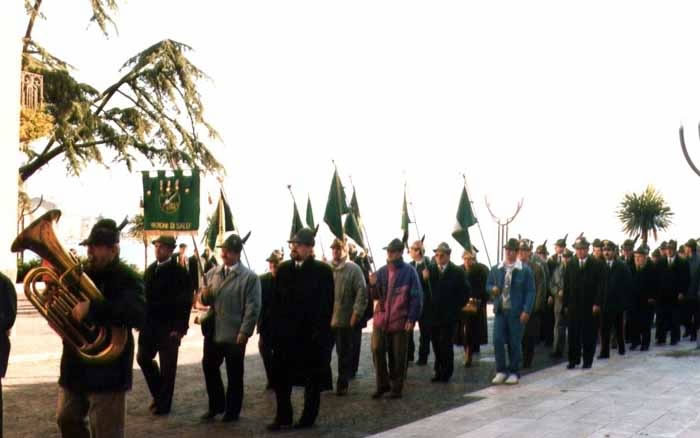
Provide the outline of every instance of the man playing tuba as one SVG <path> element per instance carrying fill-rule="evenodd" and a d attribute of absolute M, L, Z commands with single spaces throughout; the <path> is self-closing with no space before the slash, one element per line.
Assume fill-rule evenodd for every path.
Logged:
<path fill-rule="evenodd" d="M 121 438 L 125 437 L 126 393 L 132 387 L 132 368 L 134 353 L 134 341 L 130 329 L 142 327 L 145 317 L 145 300 L 143 283 L 139 276 L 119 260 L 119 229 L 112 219 L 102 219 L 95 224 L 86 240 L 80 244 L 87 246 L 88 260 L 85 272 L 92 280 L 104 297 L 103 301 L 81 301 L 74 306 L 71 312 L 73 319 L 97 325 L 123 326 L 127 328 L 128 338 L 123 351 L 116 359 L 105 362 L 86 362 L 75 350 L 64 341 L 61 363 L 57 409 L 57 422 L 63 437 L 70 438 Z M 89 430 L 85 418 L 89 416 Z"/>

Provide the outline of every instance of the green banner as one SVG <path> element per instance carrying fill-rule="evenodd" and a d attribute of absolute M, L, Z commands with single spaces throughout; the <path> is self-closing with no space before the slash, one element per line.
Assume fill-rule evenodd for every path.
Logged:
<path fill-rule="evenodd" d="M 197 232 L 199 227 L 200 203 L 200 187 L 199 172 L 194 170 L 189 175 L 185 175 L 183 171 L 165 171 L 161 170 L 154 174 L 148 171 L 142 171 L 144 211 L 144 232 L 155 231 L 175 233 Z"/>

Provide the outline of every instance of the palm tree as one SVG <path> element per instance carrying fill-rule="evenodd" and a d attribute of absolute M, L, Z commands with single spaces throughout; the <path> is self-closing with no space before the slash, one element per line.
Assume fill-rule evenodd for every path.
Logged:
<path fill-rule="evenodd" d="M 144 245 L 144 273 L 148 265 L 148 243 L 146 234 L 144 231 L 144 215 L 140 213 L 135 215 L 130 221 L 131 225 L 127 232 L 127 236 L 136 240 L 141 240 Z"/>
<path fill-rule="evenodd" d="M 644 192 L 638 195 L 634 193 L 626 194 L 617 211 L 617 215 L 622 223 L 624 232 L 631 236 L 641 234 L 643 245 L 647 244 L 649 232 L 653 233 L 654 239 L 657 240 L 657 232 L 666 230 L 672 223 L 673 213 L 663 197 L 653 186 L 649 185 Z"/>

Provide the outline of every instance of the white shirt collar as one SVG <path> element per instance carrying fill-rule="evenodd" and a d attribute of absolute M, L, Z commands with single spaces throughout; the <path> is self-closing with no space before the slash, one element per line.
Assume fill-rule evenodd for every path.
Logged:
<path fill-rule="evenodd" d="M 513 265 L 513 269 L 522 269 L 523 266 L 521 261 L 518 258 L 515 263 Z M 503 268 L 506 266 L 505 261 L 504 259 L 499 265 L 498 268 Z"/>

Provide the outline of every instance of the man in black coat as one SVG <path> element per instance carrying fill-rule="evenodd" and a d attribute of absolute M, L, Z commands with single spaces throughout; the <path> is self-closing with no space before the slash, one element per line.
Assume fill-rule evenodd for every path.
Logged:
<path fill-rule="evenodd" d="M 636 350 L 641 344 L 641 351 L 648 351 L 651 337 L 651 329 L 658 290 L 658 271 L 654 265 L 648 257 L 649 249 L 646 245 L 642 244 L 638 249 L 634 251 L 634 266 L 632 272 L 631 305 L 630 310 L 630 332 L 631 343 L 630 350 Z"/>
<path fill-rule="evenodd" d="M 418 358 L 416 365 L 422 366 L 427 364 L 427 360 L 430 353 L 432 322 L 432 295 L 427 282 L 422 275 L 419 275 L 424 293 L 424 301 L 421 316 L 418 322 L 420 333 L 419 339 Z M 412 260 L 409 264 L 415 268 L 419 274 L 430 265 L 430 258 L 425 255 L 425 250 L 423 240 L 417 240 L 409 248 Z M 407 356 L 409 364 L 414 360 L 415 346 L 412 332 L 409 336 L 408 352 Z"/>
<path fill-rule="evenodd" d="M 75 305 L 70 315 L 77 321 L 102 326 L 121 326 L 127 328 L 128 338 L 122 354 L 114 360 L 104 363 L 92 363 L 86 361 L 64 340 L 61 360 L 56 420 L 64 438 L 111 437 L 124 437 L 126 417 L 126 392 L 131 389 L 134 348 L 132 328 L 141 328 L 145 322 L 146 310 L 143 283 L 139 275 L 119 261 L 119 229 L 112 219 L 102 219 L 96 223 L 87 239 L 80 244 L 87 245 L 88 261 L 85 272 L 104 296 L 105 301 L 82 301 Z M 85 417 L 89 417 L 89 430 Z"/>
<path fill-rule="evenodd" d="M 155 415 L 165 415 L 170 413 L 175 382 L 180 341 L 188 329 L 193 292 L 187 271 L 172 260 L 172 253 L 175 247 L 175 238 L 168 236 L 161 236 L 152 242 L 154 246 L 156 261 L 146 269 L 144 276 L 147 310 L 146 322 L 139 335 L 138 343 L 137 362 L 141 369 L 153 399 L 149 409 Z M 159 356 L 160 368 L 154 359 L 157 353 Z"/>
<path fill-rule="evenodd" d="M 603 240 L 603 254 L 605 262 L 606 283 L 601 306 L 602 323 L 601 328 L 601 350 L 598 359 L 605 359 L 609 358 L 611 332 L 614 328 L 618 346 L 618 354 L 625 355 L 625 345 L 623 333 L 624 325 L 624 312 L 627 308 L 630 301 L 631 273 L 626 263 L 615 257 L 615 244 L 608 240 Z"/>
<path fill-rule="evenodd" d="M 466 303 L 470 290 L 465 271 L 450 261 L 451 249 L 447 243 L 443 242 L 435 249 L 434 262 L 424 268 L 421 275 L 428 284 L 428 289 L 432 294 L 432 299 L 429 303 L 432 325 L 431 330 L 433 350 L 435 354 L 434 371 L 432 382 L 448 382 L 453 374 L 454 364 L 453 341 L 461 309 Z"/>
<path fill-rule="evenodd" d="M 17 297 L 14 283 L 4 274 L 0 273 L 0 437 L 3 437 L 3 419 L 2 386 L 2 380 L 5 376 L 7 368 L 10 350 L 10 332 L 16 318 L 17 308 Z"/>
<path fill-rule="evenodd" d="M 599 315 L 605 281 L 604 274 L 604 265 L 588 253 L 590 245 L 585 237 L 579 237 L 574 244 L 576 256 L 567 264 L 564 279 L 564 290 L 563 303 L 568 322 L 569 351 L 568 356 L 568 369 L 573 369 L 579 364 L 583 353 L 583 368 L 591 368 L 593 359 L 598 326 L 597 321 Z"/>
<path fill-rule="evenodd" d="M 690 281 L 690 272 L 688 262 L 677 256 L 676 250 L 677 244 L 674 240 L 669 240 L 666 249 L 666 256 L 661 258 L 658 264 L 660 294 L 658 302 L 657 314 L 660 321 L 660 327 L 657 327 L 657 344 L 665 344 L 668 332 L 670 332 L 671 345 L 677 344 L 680 339 L 680 327 L 681 307 L 686 305 L 685 299 Z"/>
<path fill-rule="evenodd" d="M 278 267 L 282 260 L 282 253 L 278 250 L 274 250 L 267 259 L 269 272 L 260 276 L 261 290 L 261 306 L 257 325 L 257 329 L 259 336 L 258 347 L 263 363 L 267 380 L 266 389 L 272 389 L 272 349 L 270 345 L 269 334 L 269 329 L 271 322 L 270 311 L 271 303 L 274 298 L 275 290 L 275 281 Z"/>
<path fill-rule="evenodd" d="M 332 270 L 330 266 L 313 258 L 313 250 L 315 243 L 315 231 L 304 227 L 290 240 L 291 260 L 283 262 L 278 267 L 274 297 L 270 304 L 270 318 L 269 337 L 272 350 L 272 375 L 277 404 L 277 410 L 273 422 L 267 426 L 268 430 L 274 431 L 290 427 L 293 419 L 291 392 L 293 386 L 304 386 L 304 407 L 300 418 L 294 427 L 301 429 L 313 426 L 320 408 L 320 392 L 332 389 L 332 374 L 330 364 L 332 352 L 333 338 L 330 326 L 334 301 L 334 283 Z"/>

